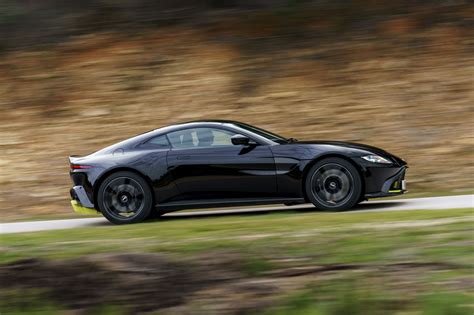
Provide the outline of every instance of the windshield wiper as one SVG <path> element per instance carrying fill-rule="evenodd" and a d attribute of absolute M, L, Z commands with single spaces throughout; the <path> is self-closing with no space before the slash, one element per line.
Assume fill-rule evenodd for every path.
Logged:
<path fill-rule="evenodd" d="M 294 143 L 298 141 L 296 138 L 290 138 L 286 139 L 287 143 Z"/>

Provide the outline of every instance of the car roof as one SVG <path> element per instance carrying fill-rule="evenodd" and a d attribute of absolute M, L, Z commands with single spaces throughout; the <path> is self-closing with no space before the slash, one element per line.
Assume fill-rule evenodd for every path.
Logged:
<path fill-rule="evenodd" d="M 188 121 L 172 125 L 171 125 L 167 127 L 178 126 L 200 124 L 245 124 L 240 122 L 232 120 L 220 120 L 215 119 L 211 120 L 198 120 Z"/>
<path fill-rule="evenodd" d="M 213 125 L 234 124 L 234 125 L 245 124 L 243 123 L 231 120 L 195 120 L 193 121 L 189 121 L 161 127 L 153 130 L 153 132 L 166 133 L 177 129 L 188 128 L 197 127 L 203 125 Z"/>
<path fill-rule="evenodd" d="M 195 120 L 166 126 L 151 130 L 119 142 L 105 148 L 94 153 L 95 154 L 110 153 L 119 148 L 124 148 L 132 146 L 132 147 L 145 140 L 153 137 L 165 134 L 171 132 L 183 129 L 204 126 L 217 125 L 232 124 L 237 127 L 239 124 L 246 125 L 245 123 L 229 120 Z"/>
<path fill-rule="evenodd" d="M 231 120 L 225 120 L 215 119 L 212 119 L 208 120 L 197 120 L 185 122 L 186 123 L 242 123 L 237 121 Z"/>

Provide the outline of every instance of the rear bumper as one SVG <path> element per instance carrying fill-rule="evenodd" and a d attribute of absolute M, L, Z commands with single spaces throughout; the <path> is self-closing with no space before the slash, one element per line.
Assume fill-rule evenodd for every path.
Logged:
<path fill-rule="evenodd" d="M 93 214 L 97 214 L 99 213 L 96 209 L 83 207 L 79 202 L 75 200 L 71 200 L 71 204 L 74 211 L 74 212 L 82 214 L 86 214 L 90 215 Z"/>
<path fill-rule="evenodd" d="M 98 213 L 93 204 L 88 197 L 83 186 L 75 186 L 70 190 L 71 200 L 71 204 L 75 212 L 83 214 L 96 214 Z"/>

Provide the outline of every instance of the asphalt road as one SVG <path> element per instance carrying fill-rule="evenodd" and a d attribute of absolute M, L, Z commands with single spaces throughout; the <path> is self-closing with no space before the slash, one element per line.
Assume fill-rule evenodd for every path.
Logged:
<path fill-rule="evenodd" d="M 454 196 L 391 200 L 386 201 L 382 200 L 364 202 L 359 205 L 350 211 L 343 213 L 349 213 L 354 214 L 368 212 L 402 211 L 411 210 L 436 210 L 456 208 L 469 208 L 474 207 L 474 195 L 462 195 L 460 196 Z M 0 234 L 30 232 L 50 230 L 66 229 L 95 226 L 102 226 L 113 225 L 102 217 L 97 218 L 91 218 L 59 220 L 38 221 L 7 223 L 0 224 Z M 261 214 L 286 211 L 315 211 L 314 207 L 308 203 L 304 205 L 263 207 L 222 209 L 201 211 L 183 212 L 177 212 L 165 214 L 162 218 L 167 219 L 180 219 L 201 217 L 239 215 Z"/>

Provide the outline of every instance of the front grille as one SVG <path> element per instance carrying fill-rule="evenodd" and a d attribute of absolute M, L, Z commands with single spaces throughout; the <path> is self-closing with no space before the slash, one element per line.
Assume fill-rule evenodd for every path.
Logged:
<path fill-rule="evenodd" d="M 402 182 L 405 178 L 405 170 L 398 175 L 398 176 L 394 178 L 391 185 L 390 184 L 389 192 L 401 191 L 403 187 L 402 186 Z"/>
<path fill-rule="evenodd" d="M 395 180 L 392 184 L 390 188 L 390 190 L 400 190 L 402 186 L 401 180 Z"/>

